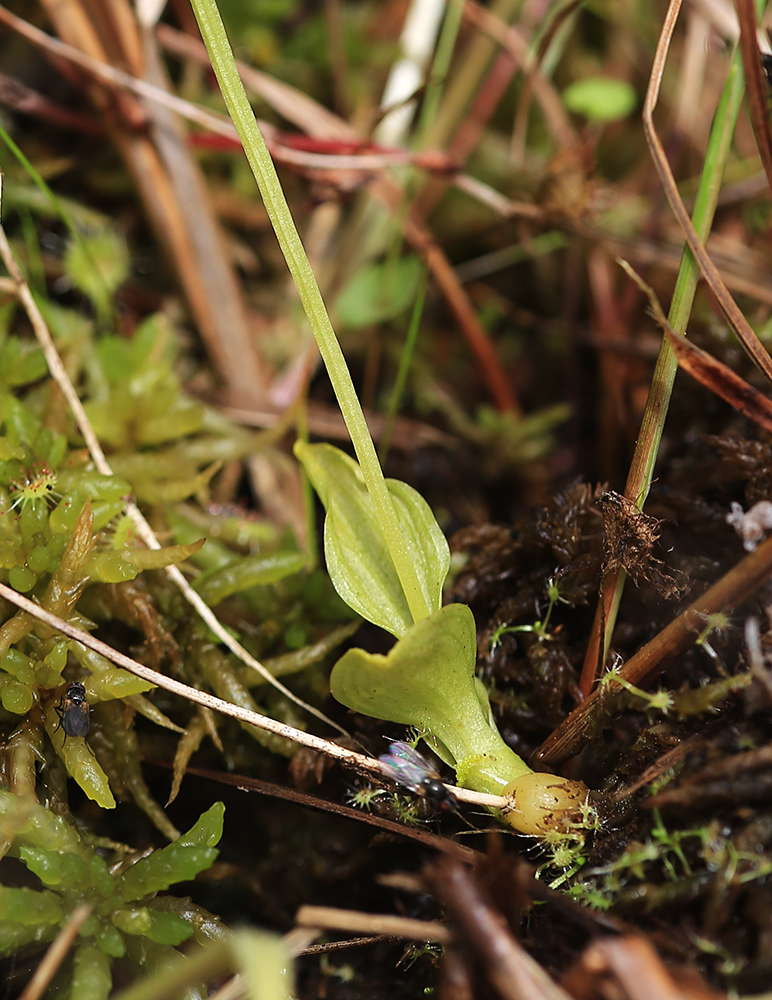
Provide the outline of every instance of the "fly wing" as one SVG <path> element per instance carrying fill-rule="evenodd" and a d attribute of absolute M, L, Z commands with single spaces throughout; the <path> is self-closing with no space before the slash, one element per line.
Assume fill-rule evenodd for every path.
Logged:
<path fill-rule="evenodd" d="M 88 736 L 90 729 L 90 719 L 88 706 L 76 703 L 68 708 L 63 714 L 62 719 L 62 727 L 67 735 L 75 738 Z"/>
<path fill-rule="evenodd" d="M 379 758 L 384 774 L 396 782 L 414 790 L 427 778 L 438 778 L 437 773 L 425 758 L 412 746 L 402 741 L 394 741 L 389 748 L 389 753 Z"/>

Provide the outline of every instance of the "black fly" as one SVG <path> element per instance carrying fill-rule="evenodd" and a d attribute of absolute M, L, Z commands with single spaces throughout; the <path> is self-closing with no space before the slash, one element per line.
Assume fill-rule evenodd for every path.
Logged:
<path fill-rule="evenodd" d="M 65 693 L 59 705 L 54 707 L 59 719 L 56 729 L 60 727 L 64 730 L 66 740 L 67 736 L 75 738 L 81 737 L 86 738 L 90 730 L 90 708 L 86 697 L 85 686 L 80 682 L 73 682 L 68 685 Z"/>
<path fill-rule="evenodd" d="M 455 797 L 444 785 L 438 772 L 414 747 L 404 741 L 395 741 L 391 744 L 388 754 L 379 757 L 383 773 L 393 781 L 406 787 L 412 792 L 437 804 L 445 811 L 456 811 L 457 805 Z"/>

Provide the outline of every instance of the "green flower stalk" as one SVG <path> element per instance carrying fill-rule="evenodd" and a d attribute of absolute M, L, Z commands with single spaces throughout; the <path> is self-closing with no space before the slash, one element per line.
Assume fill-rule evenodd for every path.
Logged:
<path fill-rule="evenodd" d="M 334 669 L 331 693 L 349 707 L 389 720 L 415 725 L 441 742 L 456 767 L 459 784 L 485 792 L 505 792 L 516 784 L 513 825 L 524 832 L 540 833 L 568 823 L 587 793 L 583 786 L 534 773 L 503 743 L 474 690 L 475 627 L 469 608 L 440 609 L 442 589 L 449 565 L 448 546 L 426 502 L 406 484 L 384 478 L 348 369 L 290 213 L 274 167 L 241 82 L 215 0 L 192 0 L 193 8 L 228 110 L 237 130 L 318 345 L 359 462 L 329 446 L 297 444 L 295 451 L 326 508 L 325 551 L 330 578 L 341 597 L 357 612 L 397 636 L 400 642 L 384 661 L 357 650 L 349 652 Z M 531 816 L 530 799 L 541 803 Z M 447 660 L 436 652 L 447 647 Z M 413 655 L 419 646 L 423 659 Z"/>

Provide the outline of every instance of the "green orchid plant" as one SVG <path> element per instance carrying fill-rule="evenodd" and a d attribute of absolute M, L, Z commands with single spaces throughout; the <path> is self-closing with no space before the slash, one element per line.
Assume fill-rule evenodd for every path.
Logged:
<path fill-rule="evenodd" d="M 539 835 L 572 828 L 580 821 L 588 792 L 584 785 L 552 775 L 536 774 L 503 742 L 490 715 L 486 698 L 475 681 L 475 624 L 469 607 L 441 607 L 442 588 L 450 563 L 448 545 L 428 505 L 409 485 L 392 480 L 385 481 L 351 377 L 270 155 L 245 92 L 215 0 L 192 0 L 193 9 L 229 114 L 237 130 L 329 376 L 356 453 L 357 462 L 329 445 L 296 444 L 295 451 L 327 510 L 324 541 L 328 572 L 339 594 L 359 614 L 395 635 L 399 640 L 387 657 L 371 655 L 362 650 L 350 650 L 335 666 L 331 679 L 332 695 L 351 709 L 415 727 L 456 770 L 458 784 L 480 792 L 513 794 L 514 805 L 505 818 L 518 831 Z"/>
<path fill-rule="evenodd" d="M 490 794 L 514 797 L 513 808 L 502 815 L 517 832 L 536 835 L 569 830 L 580 823 L 588 792 L 582 783 L 535 772 L 504 742 L 496 727 L 483 685 L 475 678 L 476 628 L 472 611 L 461 603 L 441 607 L 442 587 L 450 565 L 449 547 L 426 501 L 404 482 L 385 480 L 429 612 L 426 616 L 414 622 L 358 465 L 351 457 L 329 445 L 298 442 L 294 449 L 326 509 L 324 545 L 328 571 L 338 593 L 361 616 L 397 636 L 399 640 L 386 657 L 358 649 L 349 650 L 336 664 L 331 675 L 331 693 L 345 706 L 363 714 L 415 727 L 445 762 L 454 767 L 459 786 Z"/>

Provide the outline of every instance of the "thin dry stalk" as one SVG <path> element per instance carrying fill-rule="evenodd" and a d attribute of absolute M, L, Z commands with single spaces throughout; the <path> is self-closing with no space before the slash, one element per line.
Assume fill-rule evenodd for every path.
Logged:
<path fill-rule="evenodd" d="M 320 929 L 349 931 L 361 934 L 384 935 L 418 941 L 431 941 L 446 945 L 451 939 L 451 933 L 448 927 L 435 921 L 425 921 L 386 914 L 373 914 L 330 907 L 306 905 L 299 909 L 295 918 L 297 924 L 304 927 L 311 927 Z"/>
<path fill-rule="evenodd" d="M 500 410 L 516 413 L 521 412 L 515 396 L 513 386 L 501 364 L 494 346 L 446 255 L 436 243 L 428 229 L 412 219 L 406 219 L 404 227 L 405 237 L 414 249 L 420 252 L 460 326 L 494 400 Z"/>
<path fill-rule="evenodd" d="M 149 668 L 57 616 L 52 614 L 0 582 L 0 596 L 58 632 L 71 638 L 96 651 L 113 663 L 155 685 L 182 697 L 189 701 L 265 730 L 338 759 L 350 766 L 366 773 L 381 773 L 381 766 L 376 760 L 343 748 L 334 743 L 222 700 L 210 694 L 175 680 Z"/>
<path fill-rule="evenodd" d="M 480 964 L 490 982 L 504 1000 L 571 1000 L 568 994 L 557 985 L 511 934 L 503 915 L 484 898 L 472 876 L 467 870 L 454 863 L 443 862 L 426 872 L 426 877 L 435 896 L 442 905 L 456 928 L 458 935 L 480 960 Z"/>
<path fill-rule="evenodd" d="M 655 265 L 659 269 L 677 273 L 682 265 L 683 246 L 642 236 L 628 237 L 612 231 L 573 221 L 563 228 L 584 240 L 599 245 L 607 254 L 628 259 L 640 267 Z M 765 258 L 746 247 L 739 249 L 713 250 L 713 259 L 720 267 L 729 288 L 736 293 L 767 305 L 772 305 L 772 290 L 769 286 L 769 275 Z M 492 209 L 506 215 L 507 209 L 506 199 L 501 198 L 501 209 L 498 202 L 489 202 Z M 543 216 L 541 210 L 532 209 L 532 217 L 539 218 Z"/>
<path fill-rule="evenodd" d="M 680 367 L 693 378 L 750 420 L 766 431 L 772 432 L 772 401 L 757 390 L 728 367 L 675 331 L 670 324 L 654 291 L 630 266 L 626 261 L 618 260 L 619 264 L 648 298 L 652 315 L 667 337 Z"/>
<path fill-rule="evenodd" d="M 258 96 L 285 119 L 307 134 L 323 139 L 360 142 L 363 136 L 344 120 L 305 94 L 242 61 L 237 61 L 237 67 L 247 89 Z M 159 24 L 156 29 L 156 36 L 164 49 L 179 57 L 208 68 L 210 63 L 208 54 L 201 39 L 165 24 Z"/>
<path fill-rule="evenodd" d="M 680 9 L 682 0 L 671 0 L 657 47 L 642 115 L 645 133 L 653 161 L 669 203 L 705 279 L 723 312 L 754 364 L 772 381 L 772 359 L 738 307 L 696 231 L 678 191 L 665 151 L 654 125 L 653 114 L 657 104 L 667 56 Z"/>
<path fill-rule="evenodd" d="M 83 924 L 91 913 L 92 907 L 86 903 L 77 907 L 72 913 L 51 944 L 18 1000 L 40 1000 L 64 959 L 72 947 Z"/>
<path fill-rule="evenodd" d="M 734 301 L 713 262 L 708 255 L 680 196 L 662 144 L 653 123 L 653 113 L 657 103 L 668 53 L 681 5 L 681 0 L 671 0 L 664 21 L 654 58 L 643 111 L 644 129 L 652 158 L 669 203 L 684 233 L 690 250 L 727 318 L 754 362 L 772 380 L 772 360 Z M 672 385 L 671 354 L 661 351 L 651 388 L 635 452 L 625 487 L 625 497 L 641 507 L 650 487 L 651 475 Z M 621 569 L 615 569 L 604 576 L 601 594 L 585 656 L 580 682 L 582 693 L 588 693 L 603 662 L 623 590 L 624 575 Z M 718 182 L 715 172 L 711 180 Z"/>
<path fill-rule="evenodd" d="M 502 370 L 501 365 L 486 331 L 476 314 L 467 295 L 442 251 L 434 243 L 429 233 L 414 223 L 406 234 L 410 243 L 427 258 L 427 263 L 458 322 L 480 369 L 492 398 L 499 409 L 519 412 L 513 387 Z M 157 100 L 165 106 L 217 133 L 238 141 L 232 125 L 226 118 L 199 109 L 187 102 L 80 53 L 77 49 L 51 38 L 0 7 L 0 21 L 42 48 L 73 62 L 98 78 L 127 89 L 150 100 Z M 261 122 L 260 126 L 272 154 L 277 161 L 313 169 L 364 169 L 362 156 L 339 156 L 309 153 L 288 148 L 279 142 L 277 130 Z M 401 191 L 389 178 L 379 177 L 368 189 L 371 194 L 394 212 L 401 203 Z M 392 154 L 373 154 L 372 168 L 382 168 L 392 161 L 405 162 L 405 152 L 397 151 Z M 447 169 L 447 159 L 440 154 L 439 169 Z M 418 154 L 418 161 L 426 166 L 432 162 Z M 480 185 L 470 184 L 470 192 L 480 191 Z M 426 255 L 427 246 L 432 248 L 431 254 Z"/>
<path fill-rule="evenodd" d="M 412 840 L 425 846 L 447 854 L 464 863 L 476 864 L 482 855 L 478 851 L 450 839 L 417 827 L 408 826 L 389 819 L 288 787 L 272 783 L 256 778 L 224 772 L 188 767 L 185 774 L 237 788 L 242 791 L 264 795 L 290 802 L 302 807 L 316 809 L 372 826 L 389 834 Z"/>
<path fill-rule="evenodd" d="M 589 1000 L 600 995 L 605 996 L 611 995 L 628 1000 L 684 1000 L 687 996 L 695 1000 L 714 1000 L 718 996 L 705 985 L 691 981 L 687 993 L 676 983 L 650 942 L 640 935 L 629 935 L 624 937 L 603 939 L 590 944 L 575 967 L 565 976 L 564 983 L 577 1000 Z M 698 989 L 701 984 L 705 990 Z"/>
<path fill-rule="evenodd" d="M 769 102 L 768 86 L 763 78 L 757 38 L 757 27 L 754 0 L 735 0 L 740 29 L 740 43 L 746 80 L 751 119 L 760 155 L 769 186 L 772 188 L 772 135 L 770 131 Z"/>
<path fill-rule="evenodd" d="M 146 104 L 124 91 L 114 95 L 92 80 L 88 89 L 93 102 L 101 114 L 104 128 L 125 162 L 143 202 L 147 217 L 177 274 L 217 375 L 233 390 L 248 399 L 260 396 L 268 381 L 248 327 L 245 303 L 199 168 L 192 156 L 181 121 L 155 103 Z M 151 32 L 141 29 L 127 0 L 113 0 L 106 5 L 89 0 L 42 0 L 61 38 L 102 64 L 127 66 L 135 77 L 145 79 L 161 91 L 168 91 L 170 85 Z"/>
<path fill-rule="evenodd" d="M 746 621 L 745 632 L 745 639 L 751 671 L 754 678 L 761 686 L 765 692 L 771 705 L 772 703 L 772 676 L 766 664 L 762 649 L 758 619 L 750 618 Z"/>
<path fill-rule="evenodd" d="M 194 104 L 162 88 L 88 56 L 76 48 L 48 35 L 19 18 L 0 6 L 0 23 L 9 27 L 36 46 L 54 56 L 74 64 L 96 79 L 114 88 L 127 91 L 233 142 L 234 149 L 240 149 L 240 142 L 234 127 L 227 117 Z M 302 169 L 331 171 L 356 170 L 364 174 L 383 170 L 394 165 L 414 165 L 430 171 L 452 172 L 453 165 L 443 152 L 413 153 L 400 149 L 350 153 L 310 152 L 287 145 L 278 129 L 260 119 L 259 124 L 273 157 L 277 162 Z M 272 81 L 275 87 L 261 86 L 279 108 L 289 108 L 289 88 Z M 342 142 L 358 146 L 363 143 L 362 137 L 343 123 L 347 130 L 333 136 Z M 320 128 L 309 134 L 327 137 L 331 112 L 325 112 Z M 294 115 L 307 122 L 312 109 L 302 104 L 302 114 Z M 322 107 L 305 98 L 314 110 Z"/>
<path fill-rule="evenodd" d="M 380 761 L 344 748 L 334 743 L 220 699 L 208 693 L 189 686 L 151 669 L 115 649 L 81 629 L 49 612 L 0 582 L 0 596 L 58 632 L 71 638 L 94 650 L 113 663 L 155 685 L 182 697 L 188 701 L 213 710 L 247 724 L 252 725 L 339 760 L 345 765 L 366 774 L 376 774 L 385 776 Z M 491 808 L 513 808 L 514 799 L 445 786 L 449 792 L 465 802 Z"/>

